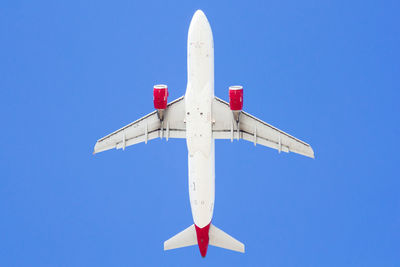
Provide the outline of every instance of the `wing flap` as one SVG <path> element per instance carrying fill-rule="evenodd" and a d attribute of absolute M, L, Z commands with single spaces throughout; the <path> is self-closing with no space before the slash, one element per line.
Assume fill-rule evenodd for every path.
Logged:
<path fill-rule="evenodd" d="M 279 144 L 264 138 L 259 136 L 254 136 L 254 133 L 249 133 L 242 131 L 241 132 L 241 138 L 247 141 L 251 142 L 265 146 L 278 150 L 280 149 L 281 151 L 286 152 L 290 152 L 289 148 L 287 146 L 283 145 L 279 148 Z"/>

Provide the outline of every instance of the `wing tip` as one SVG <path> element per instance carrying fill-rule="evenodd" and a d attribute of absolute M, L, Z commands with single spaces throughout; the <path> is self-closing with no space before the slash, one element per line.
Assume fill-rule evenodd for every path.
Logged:
<path fill-rule="evenodd" d="M 97 141 L 93 149 L 92 155 L 94 155 L 99 151 L 96 149 L 98 145 L 98 143 Z"/>
<path fill-rule="evenodd" d="M 314 151 L 310 145 L 309 149 L 310 147 L 310 153 L 309 157 L 313 159 L 315 159 L 315 155 Z"/>
<path fill-rule="evenodd" d="M 235 249 L 236 252 L 245 253 L 245 246 L 242 242 L 238 241 L 239 243 L 239 247 L 236 251 Z"/>

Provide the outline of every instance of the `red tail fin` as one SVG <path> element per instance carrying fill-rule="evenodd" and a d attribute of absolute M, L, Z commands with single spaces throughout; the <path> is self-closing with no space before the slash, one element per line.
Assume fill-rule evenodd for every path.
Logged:
<path fill-rule="evenodd" d="M 205 257 L 207 252 L 209 241 L 209 231 L 211 223 L 206 226 L 202 228 L 199 228 L 196 224 L 195 226 L 197 237 L 197 241 L 201 255 L 203 256 L 201 257 Z"/>

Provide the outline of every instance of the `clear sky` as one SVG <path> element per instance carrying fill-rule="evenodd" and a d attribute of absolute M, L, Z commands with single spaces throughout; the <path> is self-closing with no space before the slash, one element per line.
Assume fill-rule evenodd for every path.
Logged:
<path fill-rule="evenodd" d="M 398 173 L 399 156 L 400 36 L 399 1 L 50 1 L 8 1 L 0 3 L 0 266 L 335 266 L 400 266 L 400 177 Z M 197 246 L 164 252 L 162 242 L 192 224 L 187 185 L 187 153 L 185 140 L 158 140 L 121 150 L 112 150 L 93 156 L 92 151 L 97 139 L 152 111 L 152 85 L 159 83 L 169 84 L 170 101 L 184 94 L 186 87 L 186 46 L 188 26 L 196 9 L 202 9 L 210 21 L 215 41 L 215 94 L 227 101 L 229 85 L 241 84 L 245 87 L 244 110 L 311 144 L 315 150 L 316 160 L 293 154 L 282 153 L 244 141 L 216 141 L 216 199 L 213 223 L 245 244 L 245 255 L 210 246 L 206 259 L 201 258 Z"/>

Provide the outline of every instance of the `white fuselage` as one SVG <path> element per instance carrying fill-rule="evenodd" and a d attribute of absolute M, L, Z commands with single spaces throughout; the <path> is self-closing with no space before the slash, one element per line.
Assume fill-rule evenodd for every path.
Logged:
<path fill-rule="evenodd" d="M 188 149 L 189 189 L 190 201 L 194 224 L 201 228 L 207 226 L 211 221 L 213 213 L 215 193 L 215 164 L 214 141 L 212 134 L 212 101 L 214 97 L 214 48 L 212 32 L 208 20 L 202 12 L 196 12 L 190 24 L 188 36 L 187 61 L 188 69 L 188 79 L 187 88 L 185 96 L 187 145 Z"/>

